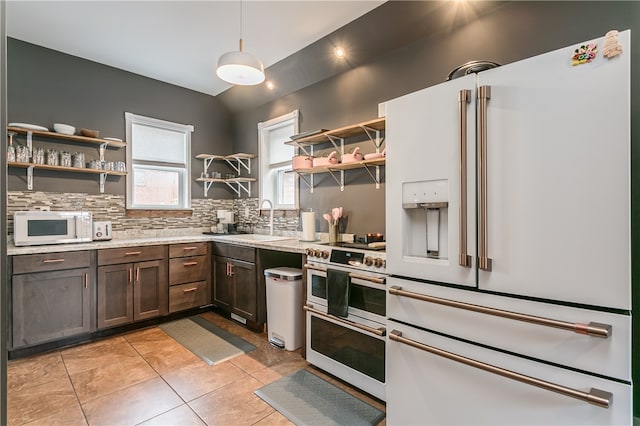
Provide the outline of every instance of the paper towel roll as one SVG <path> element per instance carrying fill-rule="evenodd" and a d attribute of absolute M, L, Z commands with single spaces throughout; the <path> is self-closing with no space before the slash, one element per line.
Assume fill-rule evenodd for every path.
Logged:
<path fill-rule="evenodd" d="M 315 212 L 301 212 L 302 230 L 302 241 L 315 241 Z"/>

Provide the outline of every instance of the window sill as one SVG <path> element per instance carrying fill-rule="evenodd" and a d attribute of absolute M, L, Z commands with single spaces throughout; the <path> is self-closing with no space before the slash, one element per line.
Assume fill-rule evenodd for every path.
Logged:
<path fill-rule="evenodd" d="M 151 217 L 155 218 L 160 217 L 191 217 L 193 214 L 193 209 L 126 209 L 126 217 Z"/>

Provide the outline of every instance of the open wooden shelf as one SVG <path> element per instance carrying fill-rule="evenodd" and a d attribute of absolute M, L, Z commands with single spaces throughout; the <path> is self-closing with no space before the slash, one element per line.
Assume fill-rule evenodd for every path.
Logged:
<path fill-rule="evenodd" d="M 31 132 L 33 136 L 78 142 L 96 145 L 101 145 L 105 144 L 110 147 L 119 148 L 125 147 L 127 143 L 123 141 L 116 141 L 98 138 L 84 137 L 86 136 L 69 135 L 55 132 L 39 131 L 26 129 L 18 127 L 8 126 L 6 130 L 22 134 L 27 134 L 27 132 Z"/>
<path fill-rule="evenodd" d="M 380 166 L 385 164 L 385 158 L 378 158 L 376 159 L 366 160 L 347 163 L 339 163 L 334 165 L 317 167 L 305 169 L 298 169 L 290 171 L 300 174 L 310 174 L 325 173 L 333 171 L 358 169 L 370 166 Z"/>
<path fill-rule="evenodd" d="M 323 143 L 330 142 L 331 137 L 343 139 L 365 133 L 365 128 L 377 131 L 385 130 L 386 121 L 385 117 L 375 119 L 352 125 L 347 126 L 300 138 L 285 142 L 285 144 L 292 145 L 313 145 Z"/>
<path fill-rule="evenodd" d="M 83 173 L 101 174 L 105 173 L 111 175 L 125 176 L 128 173 L 122 172 L 109 170 L 105 170 L 86 168 L 72 167 L 60 166 L 56 166 L 44 164 L 29 163 L 17 162 L 8 162 L 8 167 L 27 168 L 32 167 L 35 169 L 51 170 L 68 172 Z"/>

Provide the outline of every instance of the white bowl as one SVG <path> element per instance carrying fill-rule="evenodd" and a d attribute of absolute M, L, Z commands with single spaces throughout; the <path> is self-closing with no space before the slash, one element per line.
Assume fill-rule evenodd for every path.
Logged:
<path fill-rule="evenodd" d="M 75 133 L 75 127 L 69 125 L 58 123 L 54 123 L 53 126 L 55 132 L 63 134 L 72 135 Z"/>

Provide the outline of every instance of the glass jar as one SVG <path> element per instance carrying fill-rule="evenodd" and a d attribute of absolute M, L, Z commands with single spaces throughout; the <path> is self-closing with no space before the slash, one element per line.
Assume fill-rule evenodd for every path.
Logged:
<path fill-rule="evenodd" d="M 73 167 L 78 168 L 84 168 L 85 166 L 85 157 L 84 153 L 75 152 L 73 155 Z"/>
<path fill-rule="evenodd" d="M 71 156 L 70 152 L 66 151 L 60 151 L 60 165 L 64 167 L 71 167 L 72 165 Z"/>
<path fill-rule="evenodd" d="M 52 166 L 57 166 L 59 165 L 58 158 L 58 151 L 55 149 L 48 149 L 46 152 L 46 164 Z"/>
<path fill-rule="evenodd" d="M 12 144 L 7 146 L 7 161 L 10 162 L 15 162 L 16 160 L 16 153 L 15 148 Z"/>
<path fill-rule="evenodd" d="M 38 148 L 33 148 L 33 163 L 38 164 L 45 164 L 45 153 L 44 148 L 40 147 Z"/>
<path fill-rule="evenodd" d="M 19 162 L 28 163 L 30 158 L 29 153 L 28 146 L 18 145 L 16 149 L 16 161 Z"/>

